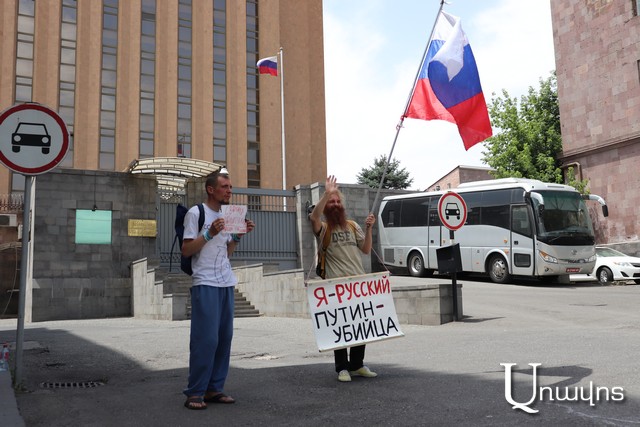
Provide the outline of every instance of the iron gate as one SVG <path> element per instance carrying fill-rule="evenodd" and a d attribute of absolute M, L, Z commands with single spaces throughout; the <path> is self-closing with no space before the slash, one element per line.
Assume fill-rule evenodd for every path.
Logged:
<path fill-rule="evenodd" d="M 273 266 L 279 270 L 297 269 L 298 259 L 297 249 L 296 204 L 295 192 L 282 190 L 250 189 L 234 188 L 231 203 L 248 206 L 247 217 L 252 219 L 256 224 L 255 230 L 245 236 L 237 247 L 232 257 L 233 264 L 255 264 L 260 263 Z M 177 193 L 159 192 L 157 248 L 160 260 L 160 266 L 175 272 L 180 271 L 180 251 L 176 242 L 172 253 L 172 248 L 175 238 L 175 220 L 176 208 L 178 204 L 185 204 L 186 195 Z"/>

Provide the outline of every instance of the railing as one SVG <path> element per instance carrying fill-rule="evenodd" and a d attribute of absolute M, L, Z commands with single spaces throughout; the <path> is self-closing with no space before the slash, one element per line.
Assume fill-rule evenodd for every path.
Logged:
<path fill-rule="evenodd" d="M 24 195 L 21 193 L 12 193 L 10 194 L 0 194 L 0 212 L 22 212 L 24 205 Z"/>

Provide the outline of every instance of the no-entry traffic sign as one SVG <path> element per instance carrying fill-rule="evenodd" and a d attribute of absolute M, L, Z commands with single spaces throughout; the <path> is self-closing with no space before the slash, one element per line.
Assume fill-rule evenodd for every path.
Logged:
<path fill-rule="evenodd" d="M 458 193 L 452 192 L 447 192 L 441 196 L 438 205 L 438 214 L 443 225 L 450 230 L 454 231 L 462 227 L 466 221 L 467 215 L 467 207 L 465 201 Z"/>
<path fill-rule="evenodd" d="M 17 104 L 0 114 L 0 162 L 13 171 L 26 175 L 35 175 L 44 173 L 54 168 L 64 159 L 69 147 L 69 133 L 64 122 L 56 112 L 40 104 L 33 103 Z"/>

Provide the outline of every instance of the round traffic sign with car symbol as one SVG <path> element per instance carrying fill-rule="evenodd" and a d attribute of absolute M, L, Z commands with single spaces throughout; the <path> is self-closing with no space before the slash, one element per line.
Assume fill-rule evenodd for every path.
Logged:
<path fill-rule="evenodd" d="M 66 125 L 57 113 L 45 106 L 35 103 L 17 104 L 0 114 L 0 162 L 15 172 L 27 175 L 35 175 L 44 173 L 54 168 L 64 159 L 69 147 L 69 135 Z"/>

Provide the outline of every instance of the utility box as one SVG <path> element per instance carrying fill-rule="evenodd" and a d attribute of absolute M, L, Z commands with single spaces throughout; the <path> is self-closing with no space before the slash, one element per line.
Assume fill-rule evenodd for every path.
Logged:
<path fill-rule="evenodd" d="M 460 249 L 459 244 L 455 244 L 450 246 L 440 248 L 436 250 L 437 254 L 438 272 L 441 274 L 451 274 L 455 273 L 462 272 L 462 267 Z"/>

